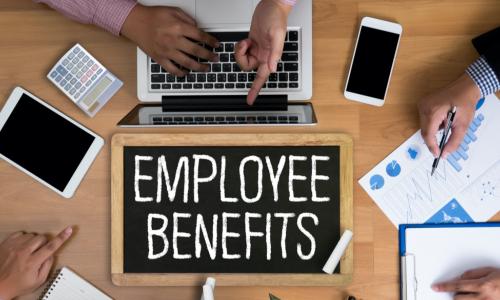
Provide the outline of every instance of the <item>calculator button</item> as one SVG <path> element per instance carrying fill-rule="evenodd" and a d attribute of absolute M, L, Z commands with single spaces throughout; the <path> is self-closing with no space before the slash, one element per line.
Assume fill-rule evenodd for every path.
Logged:
<path fill-rule="evenodd" d="M 91 82 L 90 80 L 86 82 L 85 86 L 88 87 L 92 84 L 92 80 Z"/>
<path fill-rule="evenodd" d="M 85 92 L 86 88 L 84 85 L 80 90 L 79 92 L 81 93 Z"/>
<path fill-rule="evenodd" d="M 69 62 L 69 60 L 68 59 L 64 59 L 62 63 L 65 67 Z"/>
<path fill-rule="evenodd" d="M 87 77 L 91 77 L 93 73 L 92 70 L 90 70 L 85 74 Z"/>
<path fill-rule="evenodd" d="M 85 64 L 89 59 L 88 55 L 85 55 L 83 59 L 82 59 Z"/>
<path fill-rule="evenodd" d="M 60 83 L 63 88 L 66 84 L 67 82 L 67 81 L 63 79 Z"/>
<path fill-rule="evenodd" d="M 78 73 L 78 68 L 76 67 L 74 67 L 71 71 L 72 74 L 75 75 Z"/>
<path fill-rule="evenodd" d="M 79 60 L 77 60 L 79 59 L 75 57 L 72 61 L 73 64 L 77 64 Z"/>
<path fill-rule="evenodd" d="M 73 54 L 74 52 L 75 54 L 79 52 L 80 52 L 80 51 L 79 47 L 75 47 L 73 50 Z"/>
<path fill-rule="evenodd" d="M 73 95 L 75 94 L 76 90 L 74 87 L 72 90 L 71 88 L 70 94 Z"/>
<path fill-rule="evenodd" d="M 101 72 L 102 73 L 103 70 L 100 68 L 97 72 L 98 76 Z"/>
<path fill-rule="evenodd" d="M 93 70 L 91 71 L 96 71 L 98 68 L 97 64 L 93 65 L 91 69 Z"/>
<path fill-rule="evenodd" d="M 86 72 L 89 68 L 86 64 L 81 70 L 82 72 Z"/>
<path fill-rule="evenodd" d="M 69 83 L 65 86 L 65 90 L 68 91 L 70 90 L 71 86 Z"/>
<path fill-rule="evenodd" d="M 75 88 L 79 89 L 82 85 L 80 82 L 78 82 L 75 84 Z"/>
<path fill-rule="evenodd" d="M 81 82 L 84 83 L 88 81 L 86 80 L 90 79 L 85 75 L 81 78 Z"/>
<path fill-rule="evenodd" d="M 93 75 L 91 79 L 93 81 L 95 81 L 97 79 L 97 75 Z"/>
<path fill-rule="evenodd" d="M 86 55 L 82 52 L 79 52 L 77 56 L 79 57 L 77 58 L 81 58 L 80 59 L 84 57 L 82 56 Z"/>
<path fill-rule="evenodd" d="M 54 80 L 57 82 L 60 82 L 63 77 L 61 75 L 57 76 L 58 77 Z"/>
<path fill-rule="evenodd" d="M 62 66 L 58 66 L 56 70 L 57 70 L 57 72 L 61 74 L 63 76 L 64 76 L 69 72 Z"/>
<path fill-rule="evenodd" d="M 83 67 L 84 64 L 81 62 L 80 61 L 77 65 L 77 66 L 79 69 Z"/>
<path fill-rule="evenodd" d="M 84 72 L 80 71 L 76 74 L 77 78 L 82 78 L 80 77 L 84 74 L 82 73 Z"/>
<path fill-rule="evenodd" d="M 76 100 L 77 99 L 79 98 L 81 94 L 77 92 L 74 96 Z"/>
<path fill-rule="evenodd" d="M 88 63 L 87 61 L 87 66 L 90 67 L 95 63 L 91 60 L 90 59 Z"/>
<path fill-rule="evenodd" d="M 71 79 L 70 83 L 73 85 L 78 81 L 74 78 L 72 79 Z"/>
<path fill-rule="evenodd" d="M 71 70 L 74 66 L 75 65 L 70 62 L 67 66 L 68 70 Z"/>
<path fill-rule="evenodd" d="M 53 71 L 50 75 L 51 78 L 54 78 L 59 74 L 55 71 Z"/>
<path fill-rule="evenodd" d="M 66 75 L 65 79 L 66 81 L 70 81 L 72 78 L 73 77 L 69 74 L 67 75 Z"/>
<path fill-rule="evenodd" d="M 74 53 L 70 53 L 68 56 L 68 59 L 71 60 L 75 57 L 75 54 Z"/>

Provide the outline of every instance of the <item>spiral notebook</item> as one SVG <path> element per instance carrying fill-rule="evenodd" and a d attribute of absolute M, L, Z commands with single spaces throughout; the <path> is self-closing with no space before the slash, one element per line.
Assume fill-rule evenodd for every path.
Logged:
<path fill-rule="evenodd" d="M 55 274 L 52 280 L 48 283 L 46 288 L 38 300 L 69 300 L 67 299 L 76 300 L 113 300 L 88 282 L 64 266 L 59 272 Z"/>

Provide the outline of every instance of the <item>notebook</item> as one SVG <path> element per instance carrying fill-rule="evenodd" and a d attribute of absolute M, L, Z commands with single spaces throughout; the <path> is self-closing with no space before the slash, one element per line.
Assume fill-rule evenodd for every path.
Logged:
<path fill-rule="evenodd" d="M 66 267 L 63 267 L 59 272 L 55 274 L 52 280 L 48 283 L 46 288 L 38 300 L 69 300 L 67 299 L 76 300 L 113 300 L 109 297 Z"/>
<path fill-rule="evenodd" d="M 431 288 L 432 284 L 457 278 L 467 270 L 483 267 L 500 267 L 500 223 L 465 223 L 461 224 L 445 224 L 401 225 L 399 229 L 399 248 L 401 259 L 401 300 L 453 300 L 453 293 L 435 293 Z"/>

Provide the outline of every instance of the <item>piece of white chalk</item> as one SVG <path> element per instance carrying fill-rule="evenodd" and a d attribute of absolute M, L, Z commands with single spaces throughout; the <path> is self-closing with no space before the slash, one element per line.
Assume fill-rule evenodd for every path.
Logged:
<path fill-rule="evenodd" d="M 213 291 L 213 287 L 207 284 L 203 286 L 203 294 L 202 296 L 204 300 L 214 300 Z"/>
<path fill-rule="evenodd" d="M 325 273 L 332 274 L 336 268 L 338 264 L 349 244 L 352 238 L 353 234 L 353 232 L 349 230 L 345 230 L 345 231 L 336 246 L 322 269 Z"/>
<path fill-rule="evenodd" d="M 213 292 L 214 294 L 216 280 L 212 277 L 208 277 L 206 280 L 205 285 L 201 288 L 203 289 L 202 292 L 201 300 L 213 300 Z M 212 297 L 210 298 L 205 297 L 205 286 L 207 286 L 211 288 L 211 293 L 209 297 Z"/>

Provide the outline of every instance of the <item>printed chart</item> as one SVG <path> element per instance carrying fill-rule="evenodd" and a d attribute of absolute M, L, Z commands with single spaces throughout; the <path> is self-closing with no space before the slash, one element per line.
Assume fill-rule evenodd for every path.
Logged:
<path fill-rule="evenodd" d="M 492 170 L 496 162 L 500 160 L 500 144 L 497 140 L 497 134 L 500 129 L 500 102 L 495 96 L 491 96 L 486 99 L 478 101 L 477 110 L 464 139 L 457 150 L 448 156 L 446 160 L 441 160 L 436 172 L 431 176 L 433 157 L 424 142 L 419 131 L 412 136 L 369 172 L 359 180 L 360 184 L 387 216 L 395 226 L 408 223 L 431 223 L 485 221 L 500 209 L 500 199 L 493 201 L 488 200 L 500 198 L 500 192 L 496 193 L 500 186 L 500 162 L 496 170 Z M 495 203 L 496 207 L 491 205 L 486 203 Z M 440 139 L 441 131 L 436 138 Z"/>

